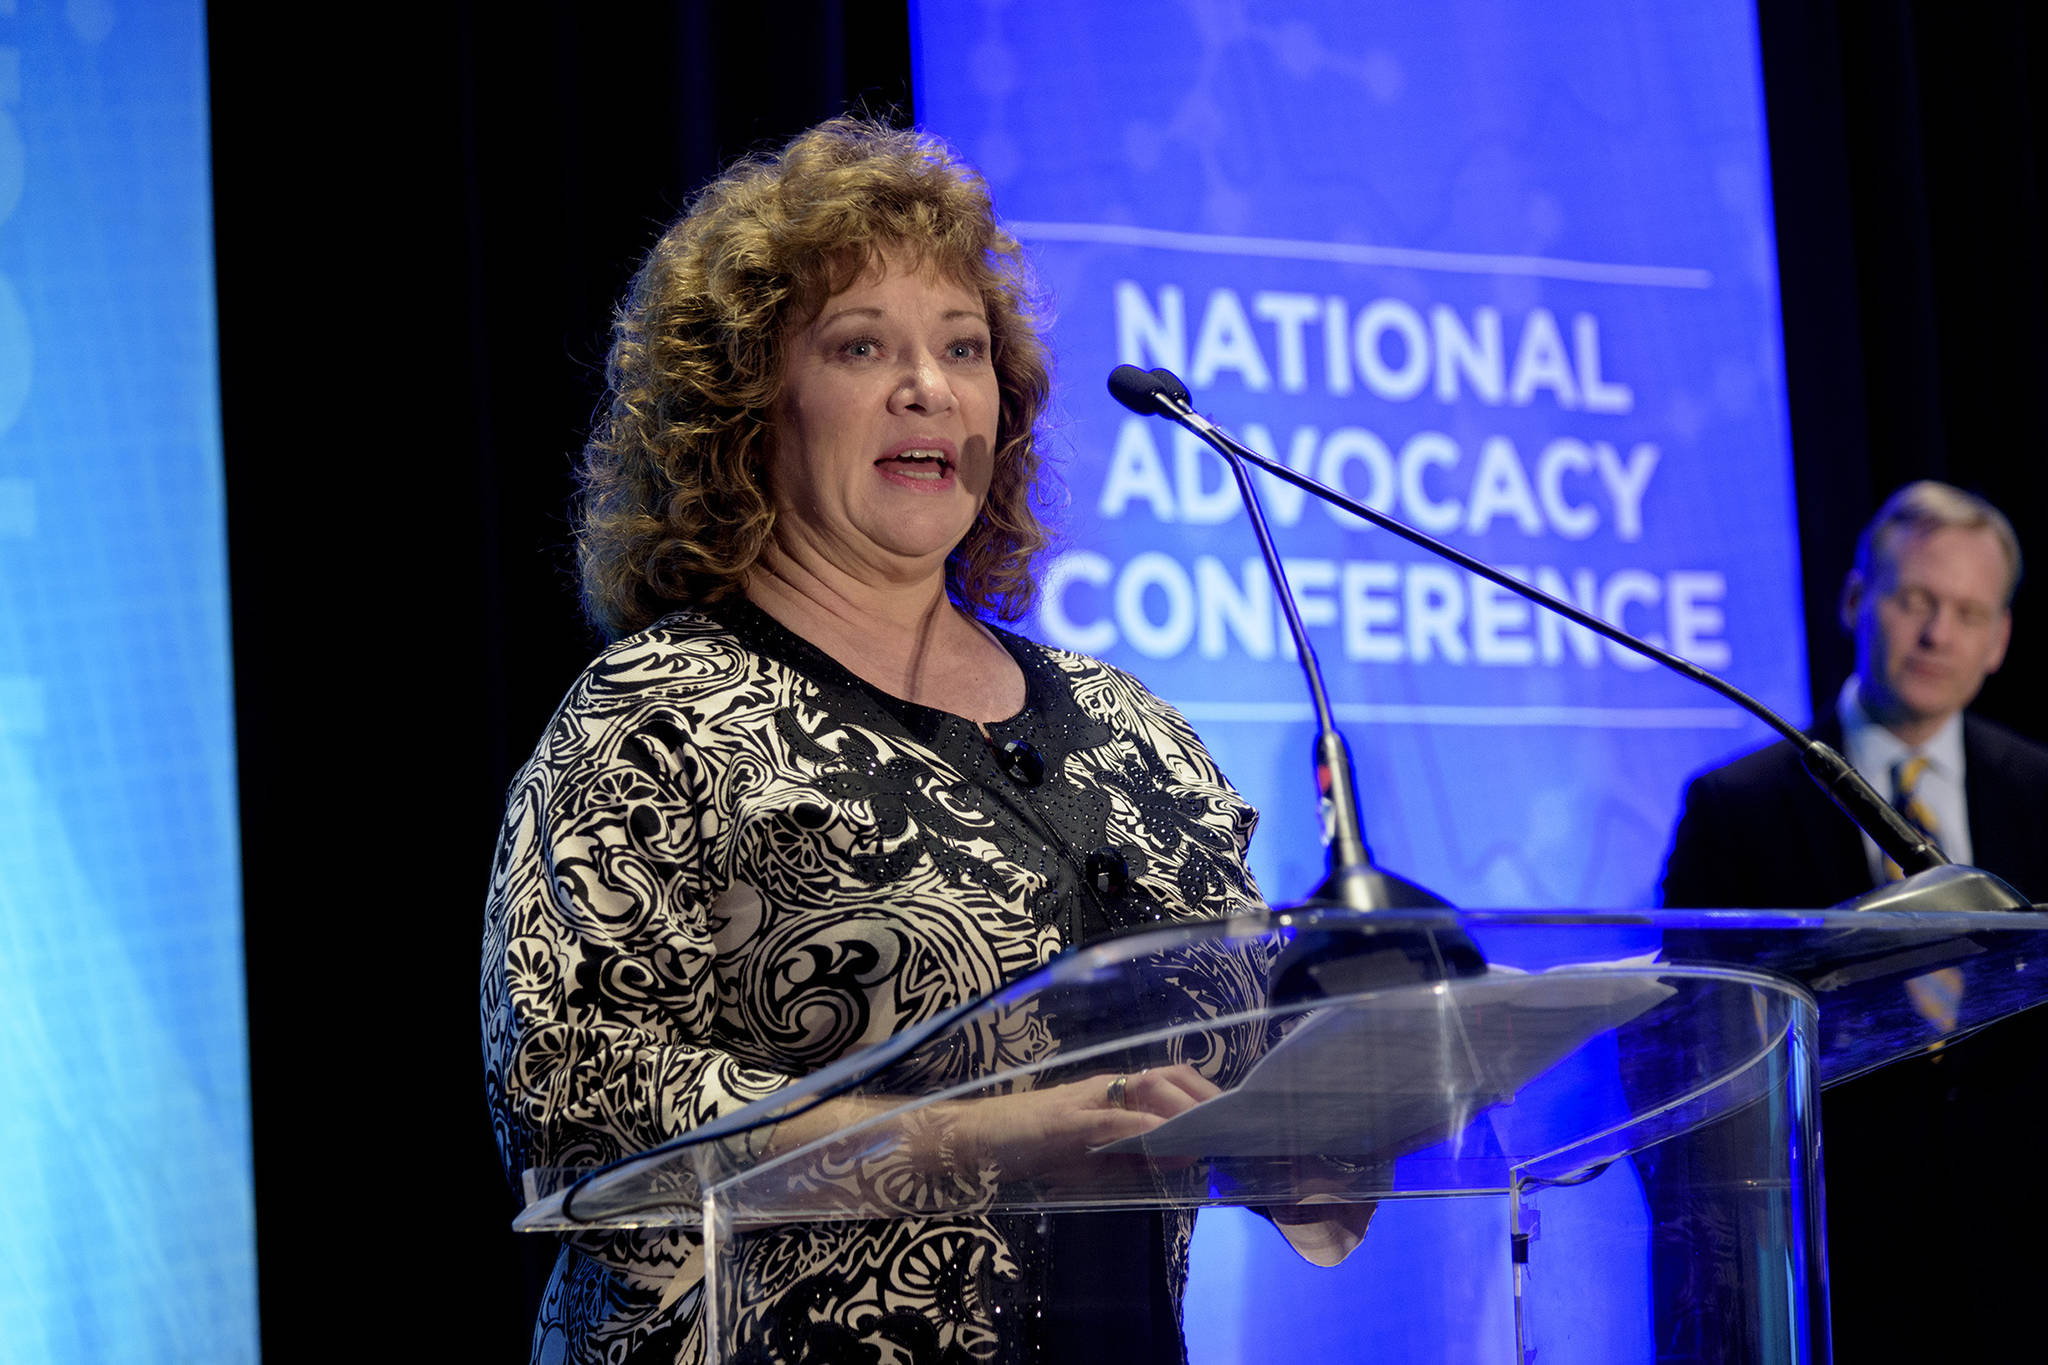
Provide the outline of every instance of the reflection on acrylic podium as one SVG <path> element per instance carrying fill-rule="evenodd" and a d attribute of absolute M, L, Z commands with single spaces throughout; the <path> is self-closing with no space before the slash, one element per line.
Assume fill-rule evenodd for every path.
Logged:
<path fill-rule="evenodd" d="M 721 1122 L 601 1171 L 530 1171 L 523 1231 L 687 1226 L 706 1240 L 707 1322 L 716 1358 L 728 1350 L 736 1253 L 751 1230 L 807 1221 L 1181 1207 L 1204 1209 L 1188 1317 L 1193 1360 L 1433 1362 L 1825 1362 L 1829 1356 L 1818 1098 L 1821 1086 L 1926 1050 L 2032 1005 L 2048 993 L 2048 915 L 2036 913 L 1308 911 L 1146 931 L 1077 950 L 994 995 L 825 1070 Z M 949 1134 L 1031 1088 L 1223 1054 L 1246 1059 L 1224 1092 L 1144 1136 L 1025 1173 L 959 1161 Z M 1250 1247 L 1279 1237 L 1233 1220 L 1239 1209 L 1294 1223 L 1378 1205 L 1361 1249 L 1337 1269 L 1255 1269 Z M 1021 1055 L 1030 1064 L 992 1069 L 984 1058 Z"/>

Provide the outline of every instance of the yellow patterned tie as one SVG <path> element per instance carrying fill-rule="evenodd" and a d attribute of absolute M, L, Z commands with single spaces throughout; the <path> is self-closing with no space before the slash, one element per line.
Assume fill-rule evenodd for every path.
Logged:
<path fill-rule="evenodd" d="M 1905 990 L 1916 1012 L 1945 1034 L 1956 1029 L 1963 990 L 1962 972 L 1952 966 L 1908 980 Z M 1933 843 L 1939 844 L 1939 820 L 1917 790 L 1931 760 L 1916 754 L 1898 762 L 1892 770 L 1895 809 Z M 1886 868 L 1889 879 L 1900 880 L 1901 869 L 1887 858 Z"/>
<path fill-rule="evenodd" d="M 1893 767 L 1894 805 L 1899 813 L 1932 841 L 1938 842 L 1939 823 L 1932 810 L 1917 790 L 1931 762 L 1924 755 L 1914 755 L 1900 761 Z"/>
<path fill-rule="evenodd" d="M 1939 846 L 1939 822 L 1931 808 L 1919 794 L 1918 787 L 1930 764 L 1926 756 L 1915 755 L 1901 760 L 1892 767 L 1893 806 L 1902 817 L 1930 841 Z M 1896 881 L 1902 878 L 1902 869 L 1887 857 L 1884 866 L 1887 881 Z"/>

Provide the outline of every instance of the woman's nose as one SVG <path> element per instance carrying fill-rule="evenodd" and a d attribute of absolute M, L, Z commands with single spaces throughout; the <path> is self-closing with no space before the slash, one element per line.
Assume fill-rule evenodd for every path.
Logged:
<path fill-rule="evenodd" d="M 955 401 L 950 381 L 937 357 L 928 353 L 919 353 L 910 359 L 896 391 L 896 400 L 907 410 L 927 414 L 950 410 Z"/>

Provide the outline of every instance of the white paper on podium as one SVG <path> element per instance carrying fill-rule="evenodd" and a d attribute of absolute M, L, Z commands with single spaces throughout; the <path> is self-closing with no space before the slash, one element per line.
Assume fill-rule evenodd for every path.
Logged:
<path fill-rule="evenodd" d="M 1675 988 L 1654 977 L 1630 973 L 1526 974 L 1496 969 L 1481 977 L 1389 991 L 1313 1011 L 1268 1052 L 1239 1085 L 1142 1135 L 1102 1147 L 1103 1152 L 1195 1159 L 1336 1157 L 1351 1161 L 1386 1161 L 1452 1135 L 1587 1044 L 1673 996 Z"/>

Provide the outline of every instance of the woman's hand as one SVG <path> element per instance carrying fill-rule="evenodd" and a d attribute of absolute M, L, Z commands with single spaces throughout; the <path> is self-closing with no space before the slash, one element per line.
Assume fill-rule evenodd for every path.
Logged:
<path fill-rule="evenodd" d="M 1079 1171 L 1102 1160 L 1094 1149 L 1147 1133 L 1222 1091 L 1188 1065 L 1174 1065 L 1127 1073 L 1095 1076 L 1049 1088 L 962 1102 L 950 1109 L 956 1145 L 964 1159 L 993 1167 L 999 1179 L 1009 1181 Z"/>
<path fill-rule="evenodd" d="M 1174 1065 L 1127 1073 L 1103 1074 L 1046 1088 L 936 1103 L 902 1111 L 876 1097 L 844 1097 L 807 1111 L 780 1124 L 766 1148 L 785 1157 L 781 1178 L 811 1201 L 824 1189 L 841 1188 L 864 1217 L 910 1213 L 939 1216 L 987 1207 L 1001 1185 L 1032 1181 L 1038 1199 L 1080 1204 L 1158 1194 L 1155 1171 L 1192 1164 L 1190 1159 L 1101 1152 L 1101 1147 L 1144 1134 L 1222 1092 L 1189 1065 Z"/>
<path fill-rule="evenodd" d="M 1332 1267 L 1345 1260 L 1363 1239 L 1378 1203 L 1353 1201 L 1332 1194 L 1315 1192 L 1318 1181 L 1312 1176 L 1299 1177 L 1302 1197 L 1292 1205 L 1262 1205 L 1258 1210 L 1268 1216 L 1301 1257 L 1320 1267 Z"/>

